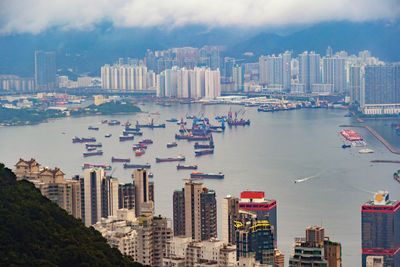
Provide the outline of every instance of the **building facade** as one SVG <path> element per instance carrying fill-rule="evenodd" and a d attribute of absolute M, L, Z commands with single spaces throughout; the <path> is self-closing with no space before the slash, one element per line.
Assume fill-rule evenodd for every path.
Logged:
<path fill-rule="evenodd" d="M 55 52 L 35 51 L 35 90 L 51 90 L 57 88 L 56 77 L 56 57 Z"/>
<path fill-rule="evenodd" d="M 374 195 L 374 199 L 365 203 L 362 207 L 361 213 L 362 221 L 362 266 L 364 267 L 376 265 L 369 265 L 376 263 L 383 267 L 391 267 L 400 266 L 400 201 L 394 200 L 390 200 L 388 191 L 380 191 Z"/>

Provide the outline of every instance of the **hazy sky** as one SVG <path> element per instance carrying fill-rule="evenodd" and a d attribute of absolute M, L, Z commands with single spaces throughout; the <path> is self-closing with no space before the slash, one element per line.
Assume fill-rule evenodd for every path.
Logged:
<path fill-rule="evenodd" d="M 63 29 L 89 29 L 99 23 L 106 21 L 111 22 L 117 27 L 180 26 L 191 24 L 199 24 L 213 27 L 228 26 L 256 27 L 281 26 L 289 26 L 295 24 L 311 24 L 320 22 L 344 20 L 353 21 L 372 21 L 382 19 L 392 20 L 398 18 L 400 14 L 400 0 L 0 0 L 0 33 L 4 34 L 23 33 L 40 33 L 51 27 L 57 27 Z"/>

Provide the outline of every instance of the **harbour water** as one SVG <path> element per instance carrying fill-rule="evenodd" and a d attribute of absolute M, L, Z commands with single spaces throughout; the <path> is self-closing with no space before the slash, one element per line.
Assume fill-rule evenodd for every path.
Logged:
<path fill-rule="evenodd" d="M 291 246 L 295 237 L 304 236 L 305 227 L 312 225 L 323 225 L 326 229 L 326 233 L 331 239 L 342 243 L 343 258 L 344 266 L 361 266 L 361 205 L 373 197 L 373 192 L 383 188 L 389 190 L 392 199 L 400 199 L 400 185 L 392 177 L 394 171 L 400 168 L 398 164 L 370 163 L 374 159 L 387 159 L 400 160 L 400 156 L 390 153 L 367 129 L 361 128 L 356 129 L 375 153 L 369 154 L 358 154 L 359 148 L 342 149 L 342 139 L 338 125 L 356 123 L 352 118 L 344 117 L 347 112 L 343 110 L 323 109 L 308 109 L 267 113 L 257 112 L 256 108 L 248 108 L 244 116 L 252 121 L 250 126 L 227 128 L 225 133 L 214 133 L 215 153 L 195 158 L 193 147 L 194 143 L 180 140 L 177 147 L 167 149 L 166 144 L 173 141 L 178 129 L 177 124 L 164 121 L 173 117 L 179 119 L 187 114 L 201 114 L 212 119 L 217 115 L 226 115 L 230 108 L 234 111 L 243 107 L 218 105 L 212 106 L 203 106 L 198 104 L 164 107 L 146 103 L 141 107 L 143 111 L 158 112 L 162 115 L 151 115 L 156 123 L 167 123 L 166 129 L 143 129 L 144 135 L 135 137 L 135 141 L 119 142 L 118 138 L 122 133 L 122 126 L 110 126 L 100 123 L 105 119 L 118 119 L 123 123 L 127 121 L 147 122 L 148 114 L 142 113 L 134 115 L 104 116 L 59 119 L 33 126 L 9 127 L 0 128 L 0 161 L 12 168 L 19 158 L 29 159 L 33 157 L 44 166 L 61 168 L 68 178 L 76 174 L 84 174 L 81 168 L 84 163 L 113 165 L 112 171 L 107 171 L 122 182 L 131 182 L 132 169 L 123 169 L 123 163 L 111 163 L 111 157 L 131 158 L 131 163 L 148 163 L 152 165 L 150 171 L 154 174 L 156 213 L 172 218 L 172 193 L 183 186 L 185 178 L 189 178 L 191 170 L 176 170 L 177 162 L 155 163 L 155 157 L 173 157 L 181 154 L 186 156 L 186 164 L 199 164 L 198 171 L 209 172 L 222 172 L 226 175 L 224 180 L 203 180 L 206 186 L 216 191 L 218 199 L 218 223 L 221 227 L 221 199 L 229 194 L 236 196 L 245 189 L 266 191 L 266 198 L 276 199 L 278 206 L 278 229 L 279 233 L 278 248 L 285 254 L 286 262 L 290 256 Z M 103 145 L 103 156 L 83 158 L 84 144 L 72 144 L 73 136 L 84 137 L 95 136 Z M 390 126 L 391 120 L 367 121 L 366 124 L 371 125 L 396 148 L 400 149 L 400 138 Z M 131 145 L 144 138 L 152 139 L 155 144 L 149 145 L 145 155 L 136 158 Z M 88 125 L 101 127 L 99 131 L 88 131 Z M 109 133 L 113 134 L 111 138 L 103 137 Z"/>

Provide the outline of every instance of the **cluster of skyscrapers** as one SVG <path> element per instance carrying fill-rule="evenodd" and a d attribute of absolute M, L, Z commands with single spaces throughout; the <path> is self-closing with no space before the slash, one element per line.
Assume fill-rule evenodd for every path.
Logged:
<path fill-rule="evenodd" d="M 278 241 L 277 201 L 265 198 L 265 193 L 261 191 L 242 191 L 239 198 L 229 195 L 222 200 L 222 240 L 217 240 L 217 200 L 215 191 L 206 187 L 202 183 L 192 179 L 187 179 L 183 188 L 173 192 L 173 227 L 170 219 L 154 215 L 154 184 L 149 180 L 148 171 L 143 169 L 134 170 L 133 183 L 119 184 L 117 179 L 105 175 L 102 168 L 85 169 L 83 177 L 77 176 L 66 180 L 62 171 L 57 167 L 53 169 L 43 168 L 33 159 L 26 161 L 21 159 L 17 162 L 14 172 L 18 179 L 26 179 L 32 182 L 44 195 L 72 215 L 83 220 L 86 226 L 94 226 L 107 240 L 109 244 L 140 263 L 156 266 L 188 266 L 199 267 L 212 266 L 216 267 L 231 266 L 253 267 L 284 266 L 284 256 L 278 249 Z M 366 202 L 361 208 L 362 228 L 362 267 L 391 267 L 400 266 L 400 201 L 390 200 L 388 191 L 379 191 L 372 200 Z M 342 251 L 341 244 L 331 240 L 325 234 L 325 229 L 320 226 L 311 226 L 306 228 L 306 237 L 295 238 L 289 261 L 289 267 L 308 266 L 342 266 Z"/>

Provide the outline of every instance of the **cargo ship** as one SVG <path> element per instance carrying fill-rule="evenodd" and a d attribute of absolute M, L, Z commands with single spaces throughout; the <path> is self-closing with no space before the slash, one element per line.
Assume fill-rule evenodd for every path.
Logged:
<path fill-rule="evenodd" d="M 112 126 L 119 125 L 120 125 L 120 121 L 116 120 L 110 120 L 112 121 L 108 121 L 108 125 Z"/>
<path fill-rule="evenodd" d="M 355 141 L 362 141 L 363 139 L 357 132 L 353 130 L 345 129 L 340 132 L 343 137 L 347 140 L 352 142 Z"/>
<path fill-rule="evenodd" d="M 82 169 L 95 168 L 103 168 L 105 170 L 110 170 L 113 168 L 109 165 L 105 165 L 91 164 L 85 163 L 82 168 Z"/>
<path fill-rule="evenodd" d="M 214 147 L 214 146 L 213 142 L 211 142 L 208 144 L 201 144 L 197 142 L 196 142 L 194 146 L 194 149 L 213 149 Z"/>
<path fill-rule="evenodd" d="M 137 128 L 152 128 L 150 129 L 157 128 L 164 128 L 167 126 L 164 124 L 157 124 L 159 125 L 154 124 L 153 120 L 151 120 L 151 122 L 147 124 L 139 124 L 139 123 L 137 120 L 136 127 Z"/>
<path fill-rule="evenodd" d="M 130 136 L 120 136 L 119 139 L 120 142 L 134 140 L 134 136 L 132 135 L 128 135 Z"/>
<path fill-rule="evenodd" d="M 145 153 L 145 149 L 141 148 L 143 149 L 136 150 L 135 152 L 135 156 L 140 156 L 144 154 Z"/>
<path fill-rule="evenodd" d="M 96 127 L 90 126 L 89 125 L 88 130 L 93 130 L 98 131 L 99 129 L 99 127 Z"/>
<path fill-rule="evenodd" d="M 128 126 L 126 126 L 125 129 L 125 131 L 132 131 L 136 132 L 140 131 L 140 128 L 134 127 L 136 128 L 132 128 Z"/>
<path fill-rule="evenodd" d="M 144 134 L 141 132 L 127 131 L 123 131 L 123 136 L 130 136 L 128 135 L 135 136 L 141 136 Z"/>
<path fill-rule="evenodd" d="M 192 172 L 191 174 L 191 178 L 199 178 L 204 179 L 202 178 L 218 179 L 222 179 L 224 178 L 224 174 L 220 173 L 222 172 L 216 173 L 208 173 L 196 172 Z"/>
<path fill-rule="evenodd" d="M 84 138 L 74 137 L 72 140 L 73 143 L 81 143 L 96 142 L 96 138 L 92 137 L 88 138 Z"/>
<path fill-rule="evenodd" d="M 177 143 L 175 142 L 170 142 L 172 143 L 167 143 L 167 148 L 177 147 Z"/>
<path fill-rule="evenodd" d="M 177 166 L 177 170 L 183 170 L 187 169 L 191 170 L 195 170 L 199 167 L 196 165 L 184 165 L 178 164 Z"/>
<path fill-rule="evenodd" d="M 250 121 L 249 119 L 247 120 L 241 119 L 239 120 L 228 120 L 228 125 L 231 126 L 243 126 L 250 125 Z"/>
<path fill-rule="evenodd" d="M 205 155 L 212 154 L 214 153 L 214 149 L 205 149 L 203 150 L 199 150 L 195 151 L 195 156 L 200 156 Z"/>
<path fill-rule="evenodd" d="M 83 153 L 83 156 L 86 157 L 92 156 L 103 155 L 103 152 L 101 150 L 97 150 L 99 151 L 87 152 Z"/>
<path fill-rule="evenodd" d="M 114 162 L 122 162 L 129 163 L 130 161 L 130 159 L 128 158 L 116 158 L 112 157 L 111 161 Z"/>
<path fill-rule="evenodd" d="M 99 143 L 95 144 L 88 144 L 84 145 L 87 147 L 85 148 L 89 148 L 96 147 L 94 148 L 102 147 L 102 143 Z"/>
<path fill-rule="evenodd" d="M 185 161 L 185 157 L 181 155 L 173 158 L 156 158 L 156 162 L 158 163 L 163 162 L 168 162 L 181 161 Z"/>
<path fill-rule="evenodd" d="M 190 141 L 205 141 L 210 140 L 211 137 L 209 136 L 189 136 L 187 140 Z"/>
<path fill-rule="evenodd" d="M 262 106 L 258 108 L 257 111 L 260 112 L 273 112 L 275 111 L 273 107 L 269 106 Z"/>
<path fill-rule="evenodd" d="M 175 139 L 180 140 L 188 140 L 189 136 L 188 135 L 180 134 L 175 134 Z"/>
<path fill-rule="evenodd" d="M 125 169 L 133 168 L 140 169 L 150 169 L 151 167 L 152 166 L 148 163 L 144 164 L 130 164 L 124 163 L 123 166 Z"/>

